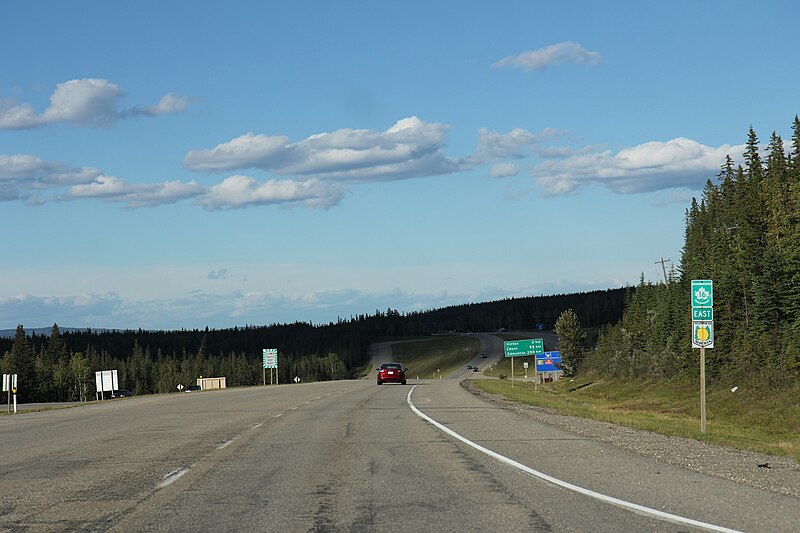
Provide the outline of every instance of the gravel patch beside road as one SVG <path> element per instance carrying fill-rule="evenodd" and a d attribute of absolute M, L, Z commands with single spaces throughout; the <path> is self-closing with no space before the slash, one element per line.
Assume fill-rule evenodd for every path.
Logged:
<path fill-rule="evenodd" d="M 468 379 L 460 383 L 467 390 L 481 398 L 530 417 L 535 420 L 573 433 L 617 446 L 671 465 L 730 480 L 746 485 L 794 497 L 800 499 L 800 464 L 790 458 L 767 455 L 708 444 L 688 438 L 662 435 L 599 421 L 561 414 L 550 409 L 508 401 L 497 395 L 486 393 L 473 386 Z"/>

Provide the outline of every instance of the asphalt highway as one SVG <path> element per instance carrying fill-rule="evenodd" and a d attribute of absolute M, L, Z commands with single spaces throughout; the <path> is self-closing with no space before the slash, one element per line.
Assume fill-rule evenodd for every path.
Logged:
<path fill-rule="evenodd" d="M 800 514 L 799 500 L 676 468 L 535 422 L 513 410 L 485 402 L 464 390 L 455 379 L 409 381 L 409 385 L 376 386 L 372 380 L 298 384 L 121 399 L 72 409 L 0 417 L 0 531 L 499 531 L 590 531 L 594 532 L 691 531 L 794 531 Z"/>

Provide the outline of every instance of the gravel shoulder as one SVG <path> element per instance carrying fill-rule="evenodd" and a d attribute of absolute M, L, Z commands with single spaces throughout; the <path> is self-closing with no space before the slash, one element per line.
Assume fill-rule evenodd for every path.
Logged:
<path fill-rule="evenodd" d="M 468 379 L 460 383 L 466 390 L 483 399 L 532 418 L 538 422 L 550 425 L 583 436 L 614 445 L 635 453 L 675 466 L 800 499 L 800 464 L 790 458 L 773 456 L 708 444 L 688 438 L 663 435 L 589 419 L 565 415 L 550 409 L 508 401 L 497 395 L 487 393 L 472 385 Z"/>

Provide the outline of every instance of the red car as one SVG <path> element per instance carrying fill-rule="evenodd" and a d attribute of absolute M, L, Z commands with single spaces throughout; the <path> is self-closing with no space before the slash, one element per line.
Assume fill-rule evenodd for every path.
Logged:
<path fill-rule="evenodd" d="M 400 383 L 405 386 L 406 380 L 405 370 L 401 363 L 383 363 L 377 371 L 377 384 L 380 385 L 386 382 L 391 382 Z"/>

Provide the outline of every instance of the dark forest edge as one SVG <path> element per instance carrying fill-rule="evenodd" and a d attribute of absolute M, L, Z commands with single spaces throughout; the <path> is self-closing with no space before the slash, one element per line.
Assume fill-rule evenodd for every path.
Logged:
<path fill-rule="evenodd" d="M 299 322 L 291 324 L 169 331 L 130 330 L 120 331 L 62 330 L 54 324 L 49 334 L 27 334 L 23 325 L 18 326 L 13 339 L 0 339 L 0 367 L 3 373 L 18 373 L 20 402 L 76 401 L 95 397 L 94 371 L 118 369 L 120 387 L 141 394 L 177 392 L 177 384 L 194 384 L 198 377 L 225 376 L 229 387 L 257 385 L 263 382 L 262 348 L 279 349 L 279 382 L 286 383 L 297 375 L 305 382 L 352 378 L 359 375 L 368 363 L 370 343 L 386 338 L 424 336 L 447 332 L 494 331 L 501 329 L 532 329 L 539 323 L 551 330 L 564 308 L 572 308 L 584 324 L 597 325 L 615 323 L 621 318 L 628 288 L 620 288 L 573 294 L 506 299 L 490 302 L 459 305 L 434 310 L 404 314 L 392 309 L 357 316 L 322 325 Z"/>
<path fill-rule="evenodd" d="M 662 381 L 683 378 L 698 379 L 698 350 L 691 350 L 690 286 L 693 279 L 712 279 L 714 284 L 714 348 L 706 351 L 706 370 L 708 383 L 746 383 L 765 389 L 782 389 L 794 387 L 800 379 L 800 120 L 795 116 L 790 152 L 786 153 L 783 140 L 773 131 L 764 160 L 760 155 L 758 137 L 751 127 L 748 133 L 743 165 L 735 167 L 729 155 L 717 177 L 718 184 L 708 180 L 700 200 L 694 199 L 685 214 L 685 239 L 679 268 L 670 275 L 669 286 L 641 281 L 626 303 L 623 320 L 602 330 L 596 351 L 589 353 L 583 362 L 582 370 L 616 378 Z"/>

